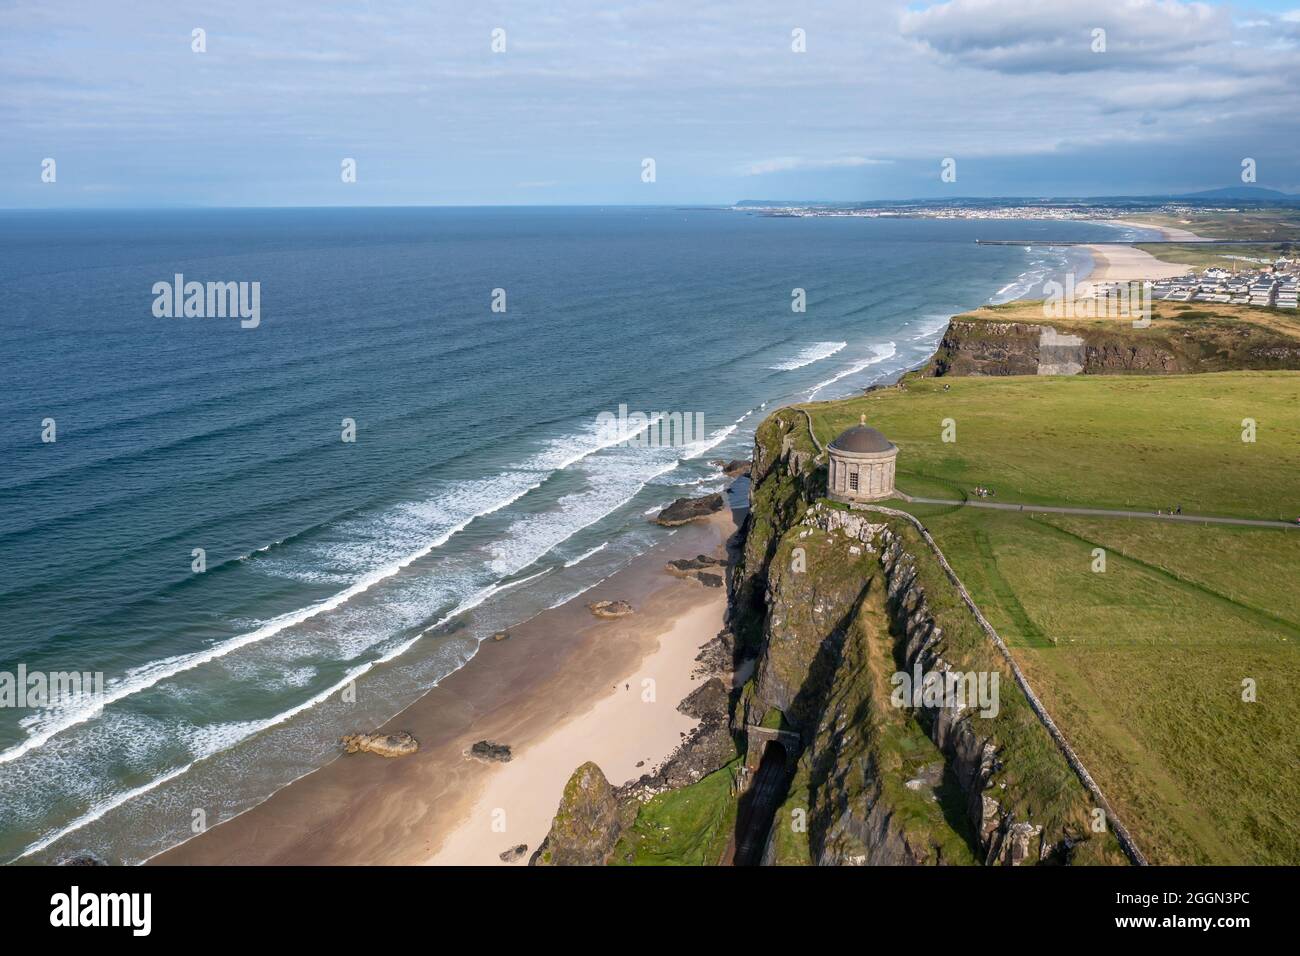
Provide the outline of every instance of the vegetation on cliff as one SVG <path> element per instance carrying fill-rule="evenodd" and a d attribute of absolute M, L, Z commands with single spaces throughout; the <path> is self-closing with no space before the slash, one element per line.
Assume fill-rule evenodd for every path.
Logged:
<path fill-rule="evenodd" d="M 860 519 L 819 500 L 825 478 L 802 409 L 786 409 L 759 426 L 747 543 L 733 579 L 733 594 L 748 596 L 736 609 L 762 627 L 755 676 L 745 688 L 737 709 L 736 726 L 771 725 L 773 709 L 801 735 L 805 749 L 770 838 L 766 859 L 774 863 L 952 863 L 1016 859 L 1124 862 L 1112 838 L 1092 838 L 1088 795 L 1018 691 L 1005 667 L 939 570 L 917 556 L 917 584 L 943 633 L 943 653 L 954 668 L 1003 672 L 1002 711 L 993 719 L 980 718 L 965 732 L 969 754 L 946 753 L 931 740 L 951 739 L 918 722 L 918 714 L 893 707 L 885 688 L 889 677 L 904 665 L 902 645 L 911 636 L 894 625 L 886 608 L 886 582 L 875 535 Z M 984 790 L 998 793 L 991 809 Z"/>

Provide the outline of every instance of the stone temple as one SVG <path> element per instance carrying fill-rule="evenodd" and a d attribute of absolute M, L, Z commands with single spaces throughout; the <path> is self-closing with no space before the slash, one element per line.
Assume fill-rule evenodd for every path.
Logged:
<path fill-rule="evenodd" d="M 859 424 L 848 429 L 835 438 L 828 447 L 829 457 L 828 491 L 830 499 L 843 503 L 868 502 L 891 497 L 894 493 L 895 465 L 898 448 L 880 432 L 865 425 L 865 414 Z"/>

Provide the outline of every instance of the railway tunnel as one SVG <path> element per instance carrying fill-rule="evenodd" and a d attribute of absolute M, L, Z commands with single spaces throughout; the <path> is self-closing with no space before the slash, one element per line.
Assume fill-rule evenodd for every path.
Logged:
<path fill-rule="evenodd" d="M 750 725 L 748 729 L 748 742 L 746 766 L 752 773 L 751 782 L 742 795 L 738 806 L 732 863 L 737 866 L 755 866 L 760 864 L 776 812 L 785 799 L 791 775 L 801 748 L 799 736 L 795 733 Z"/>

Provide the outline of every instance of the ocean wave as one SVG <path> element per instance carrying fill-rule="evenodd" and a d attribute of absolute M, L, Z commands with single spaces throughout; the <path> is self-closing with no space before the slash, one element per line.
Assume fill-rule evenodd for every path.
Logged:
<path fill-rule="evenodd" d="M 601 544 L 587 551 L 575 558 L 565 562 L 563 568 L 569 568 L 574 566 L 608 547 L 610 542 L 606 541 Z"/>
<path fill-rule="evenodd" d="M 924 316 L 921 320 L 921 330 L 918 334 L 911 336 L 910 341 L 916 342 L 930 339 L 948 327 L 950 317 L 945 314 L 931 314 Z"/>
<path fill-rule="evenodd" d="M 861 372 L 869 367 L 880 363 L 894 356 L 897 350 L 896 343 L 892 341 L 886 344 L 869 346 L 873 353 L 871 357 L 859 361 L 842 370 L 832 377 L 812 387 L 807 393 L 810 399 L 826 388 L 837 383 L 847 377 Z"/>
<path fill-rule="evenodd" d="M 469 514 L 415 550 L 402 557 L 363 575 L 350 586 L 323 600 L 273 618 L 255 629 L 218 643 L 202 651 L 160 659 L 130 670 L 121 679 L 108 683 L 104 693 L 88 702 L 28 718 L 21 723 L 30 735 L 25 740 L 0 753 L 0 763 L 7 763 L 48 742 L 52 737 L 99 715 L 105 707 L 148 689 L 163 681 L 225 656 L 341 606 L 438 548 L 477 519 L 505 508 L 541 484 L 537 474 L 520 474 L 526 481 L 503 496 Z"/>
<path fill-rule="evenodd" d="M 424 637 L 503 591 L 526 584 L 555 570 L 554 566 L 515 581 L 503 580 L 536 562 L 558 545 L 628 503 L 649 481 L 712 449 L 737 430 L 732 424 L 685 448 L 653 449 L 648 468 L 644 450 L 618 450 L 592 457 L 610 445 L 552 443 L 547 462 L 569 467 L 580 462 L 591 489 L 559 499 L 557 511 L 517 518 L 488 549 L 491 559 L 483 570 L 492 572 L 498 580 L 470 591 L 472 576 L 464 575 L 450 586 L 462 596 L 434 622 L 390 644 L 378 655 L 349 667 L 340 679 L 300 702 L 262 720 L 227 723 L 181 732 L 191 752 L 184 765 L 155 771 L 158 775 L 142 785 L 97 799 L 79 816 L 27 846 L 19 856 L 30 856 L 123 805 L 188 772 L 195 764 L 314 708 L 375 667 L 398 658 Z M 524 470 L 499 476 L 493 487 L 504 492 L 488 502 L 459 490 L 453 497 L 476 504 L 450 525 L 447 497 L 401 505 L 393 513 L 347 523 L 345 535 L 336 528 L 328 540 L 314 543 L 308 550 L 338 566 L 354 566 L 413 534 L 438 524 L 440 533 L 400 559 L 364 574 L 351 586 L 319 602 L 262 623 L 250 631 L 199 652 L 162 659 L 131 670 L 92 705 L 47 714 L 27 725 L 29 738 L 0 754 L 3 763 L 41 747 L 55 736 L 104 713 L 105 707 L 339 607 L 441 546 L 476 519 L 505 508 L 541 485 L 549 474 Z M 425 601 L 408 608 L 386 598 L 377 605 L 351 609 L 335 630 L 346 631 L 353 645 L 346 648 L 338 635 L 340 658 L 395 637 L 395 624 L 423 613 Z M 298 654 L 323 636 L 314 633 L 270 647 L 272 659 L 283 657 L 280 686 L 302 686 L 313 676 Z M 258 664 L 226 661 L 248 679 L 258 679 Z M 358 615 L 361 624 L 382 608 L 386 615 L 372 628 L 353 626 Z M 571 566 L 608 546 L 605 542 L 564 566 Z M 441 600 L 445 587 L 425 600 Z M 569 600 L 600 582 L 596 582 L 557 603 Z M 348 542 L 338 539 L 353 535 L 361 539 Z"/>
<path fill-rule="evenodd" d="M 786 361 L 770 366 L 770 370 L 787 371 L 798 369 L 830 357 L 848 346 L 846 342 L 818 342 L 804 348 L 794 357 Z"/>

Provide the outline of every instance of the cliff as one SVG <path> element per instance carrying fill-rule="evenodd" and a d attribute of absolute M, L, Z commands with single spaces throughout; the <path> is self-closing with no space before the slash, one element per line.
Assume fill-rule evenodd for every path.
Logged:
<path fill-rule="evenodd" d="M 990 307 L 952 318 L 923 376 L 1005 375 L 1146 374 L 1210 372 L 1247 369 L 1265 370 L 1300 369 L 1300 318 L 1273 310 L 1218 305 L 1203 307 L 1161 302 L 1153 304 L 1150 327 L 1137 328 L 1127 319 L 1059 319 L 1046 317 L 1042 303 L 1019 303 Z"/>
<path fill-rule="evenodd" d="M 781 865 L 895 865 L 1126 862 L 1113 835 L 1093 832 L 1094 806 L 1086 788 L 1017 684 L 1014 674 L 912 525 L 895 515 L 849 510 L 824 500 L 825 472 L 802 410 L 782 408 L 756 429 L 750 508 L 729 576 L 730 626 L 746 680 L 728 707 L 726 695 L 714 692 L 697 701 L 715 745 L 695 747 L 706 756 L 687 777 L 661 774 L 615 791 L 585 767 L 576 774 L 538 861 L 727 863 L 736 846 L 748 846 L 757 833 L 763 863 Z M 951 703 L 897 695 L 900 674 L 977 676 L 995 689 L 994 701 Z M 717 742 L 737 740 L 740 756 Z M 772 801 L 760 813 L 753 801 Z"/>

